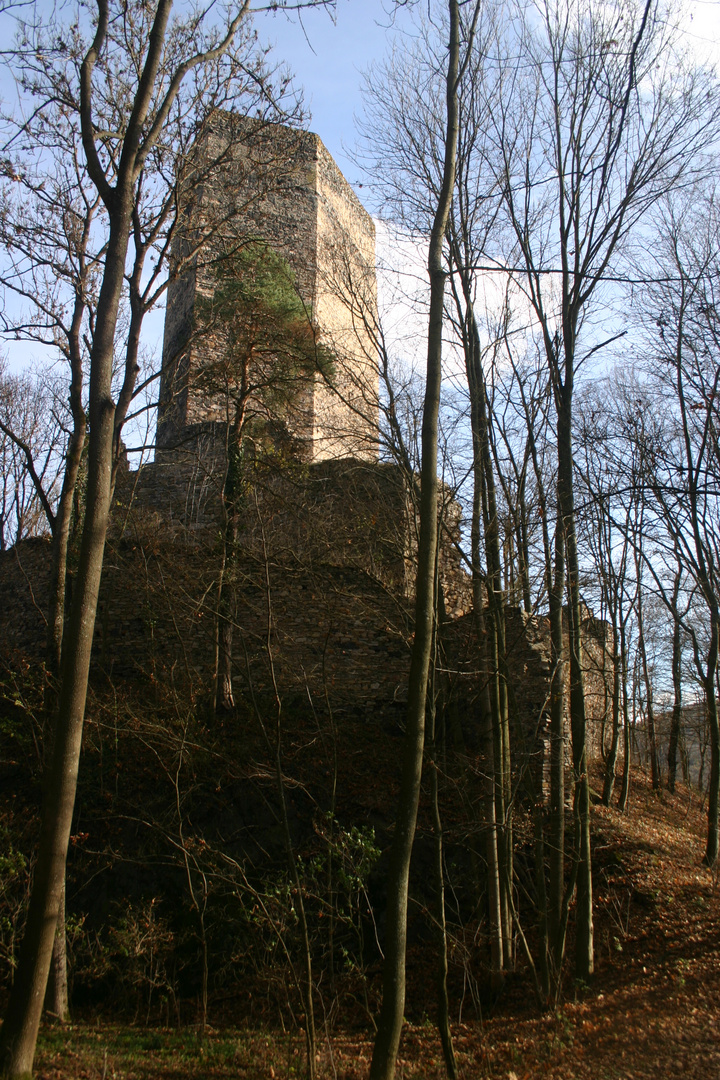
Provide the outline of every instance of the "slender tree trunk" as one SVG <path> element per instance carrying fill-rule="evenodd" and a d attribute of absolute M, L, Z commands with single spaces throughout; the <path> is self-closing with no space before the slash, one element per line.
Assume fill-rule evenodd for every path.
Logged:
<path fill-rule="evenodd" d="M 232 519 L 227 519 L 225 529 L 223 561 L 218 588 L 218 598 L 215 697 L 215 716 L 232 713 L 235 708 L 233 685 L 233 636 L 236 613 L 235 608 L 235 588 L 232 579 L 235 560 L 235 542 L 236 538 Z"/>
<path fill-rule="evenodd" d="M 620 732 L 621 666 L 619 643 L 617 605 L 614 601 L 612 614 L 613 652 L 612 660 L 613 666 L 612 713 L 612 733 L 610 747 L 606 756 L 602 800 L 604 806 L 609 807 L 611 802 L 615 782 Z"/>
<path fill-rule="evenodd" d="M 705 679 L 706 704 L 710 746 L 710 773 L 708 787 L 708 829 L 706 849 L 703 862 L 708 866 L 714 867 L 717 861 L 719 852 L 720 769 L 720 730 L 716 686 L 720 624 L 720 613 L 716 605 L 711 610 L 711 628 Z"/>
<path fill-rule="evenodd" d="M 236 614 L 235 572 L 237 567 L 239 524 L 243 497 L 244 475 L 243 431 L 247 393 L 244 393 L 232 429 L 226 432 L 226 472 L 222 496 L 223 520 L 223 557 L 218 592 L 216 677 L 215 714 L 230 713 L 235 707 L 233 684 L 233 636 Z M 243 384 L 247 383 L 247 362 L 243 372 Z"/>
<path fill-rule="evenodd" d="M 510 815 L 511 789 L 510 735 L 506 647 L 505 598 L 503 593 L 499 522 L 495 481 L 491 452 L 485 382 L 482 370 L 477 327 L 473 316 L 477 390 L 477 408 L 480 414 L 479 428 L 484 497 L 485 546 L 488 569 L 489 639 L 491 670 L 491 702 L 493 714 L 496 808 L 500 877 L 503 944 L 503 967 L 512 967 L 512 913 L 513 854 L 512 823 Z"/>
<path fill-rule="evenodd" d="M 627 683 L 628 677 L 626 627 L 626 621 L 621 617 L 620 624 L 620 652 L 622 677 L 621 682 L 622 710 L 623 720 L 623 747 L 624 759 L 621 789 L 617 804 L 620 812 L 626 812 L 629 798 L 631 767 L 630 715 Z"/>
<path fill-rule="evenodd" d="M 675 790 L 677 767 L 677 757 L 682 719 L 682 648 L 680 620 L 674 616 L 673 629 L 672 660 L 672 672 L 674 696 L 668 750 L 668 789 L 672 794 Z M 676 609 L 679 590 L 680 574 L 676 575 L 673 593 L 673 610 Z"/>
<path fill-rule="evenodd" d="M 109 510 L 112 457 L 112 400 L 110 390 L 112 341 L 107 352 L 96 359 L 96 369 L 100 367 L 91 399 L 88 491 L 80 561 L 63 655 L 62 679 L 52 762 L 49 770 L 36 869 L 19 966 L 0 1040 L 0 1059 L 8 1076 L 22 1076 L 31 1074 L 42 1004 L 44 999 L 65 874 L 65 863 L 74 807 L 88 677 Z M 108 380 L 103 380 L 102 360 L 106 360 Z M 105 313 L 107 303 L 97 311 Z"/>
<path fill-rule="evenodd" d="M 402 777 L 388 885 L 387 930 L 383 979 L 383 998 L 370 1071 L 371 1080 L 393 1080 L 403 1021 L 405 997 L 405 969 L 408 893 L 410 861 L 416 825 L 423 757 L 426 700 L 435 604 L 434 587 L 437 535 L 438 488 L 437 469 L 437 438 L 442 366 L 442 339 L 445 277 L 443 246 L 454 185 L 458 130 L 459 0 L 449 0 L 450 36 L 447 78 L 447 119 L 442 186 L 429 245 L 430 302 L 426 388 L 423 412 L 420 525 L 415 612 L 415 631 L 409 679 L 409 695 Z"/>
<path fill-rule="evenodd" d="M 478 650 L 480 677 L 480 716 L 482 759 L 481 779 L 485 817 L 485 844 L 487 867 L 487 886 L 491 971 L 496 981 L 500 978 L 503 967 L 503 942 L 501 888 L 498 852 L 498 836 L 495 799 L 496 777 L 493 716 L 490 700 L 491 665 L 488 656 L 488 634 L 484 606 L 483 586 L 480 557 L 480 530 L 482 487 L 482 469 L 477 436 L 473 431 L 474 453 L 474 484 L 471 541 L 473 608 Z"/>
<path fill-rule="evenodd" d="M 442 819 L 440 811 L 438 774 L 439 768 L 437 749 L 437 716 L 436 695 L 433 676 L 433 691 L 428 710 L 427 764 L 429 768 L 430 798 L 433 827 L 433 856 L 435 881 L 438 952 L 437 990 L 438 996 L 438 1027 L 448 1079 L 457 1080 L 458 1072 L 450 1026 L 447 978 L 448 974 L 448 947 L 445 902 L 443 841 Z M 445 605 L 438 603 L 437 636 L 442 633 L 441 613 Z M 440 586 L 436 575 L 436 587 L 440 593 Z M 436 657 L 439 644 L 436 640 Z M 436 668 L 434 663 L 433 674 Z"/>
<path fill-rule="evenodd" d="M 65 866 L 74 808 L 90 664 L 113 481 L 116 409 L 112 394 L 114 350 L 120 301 L 123 289 L 136 184 L 186 74 L 197 65 L 226 51 L 249 5 L 242 3 L 223 38 L 213 49 L 192 58 L 178 68 L 148 130 L 146 125 L 156 91 L 172 0 L 157 0 L 141 71 L 116 159 L 117 177 L 114 187 L 109 181 L 98 153 L 93 111 L 93 72 L 106 43 L 110 14 L 106 0 L 99 0 L 93 40 L 80 64 L 78 109 L 85 163 L 89 177 L 108 211 L 108 233 L 90 352 L 88 428 L 88 482 L 78 570 L 74 585 L 70 616 L 63 640 L 61 676 L 52 758 L 47 775 L 34 880 L 18 968 L 0 1038 L 0 1068 L 5 1076 L 22 1077 L 31 1073 L 65 877 Z M 135 384 L 136 371 L 126 373 L 126 390 Z"/>
<path fill-rule="evenodd" d="M 65 915 L 65 886 L 63 886 L 59 908 L 57 924 L 53 947 L 52 956 L 44 1005 L 45 1010 L 64 1024 L 69 1018 Z"/>
<path fill-rule="evenodd" d="M 52 564 L 47 646 L 47 665 L 51 683 L 49 709 L 46 701 L 46 710 L 50 715 L 54 712 L 57 702 L 57 680 L 60 674 L 65 617 L 65 601 L 69 539 L 73 510 L 73 502 L 82 456 L 86 432 L 86 420 L 80 396 L 82 391 L 82 373 L 76 381 L 74 373 L 70 389 L 70 398 L 74 421 L 74 427 L 68 446 L 62 488 L 52 532 Z"/>
<path fill-rule="evenodd" d="M 544 803 L 542 795 L 542 776 L 534 795 L 533 811 L 535 876 L 538 899 L 538 952 L 539 984 L 543 1006 L 549 1002 L 551 993 L 551 970 L 548 911 L 548 898 L 546 884 L 545 864 Z"/>
<path fill-rule="evenodd" d="M 530 585 L 530 555 L 528 535 L 528 513 L 525 489 L 526 483 L 525 470 L 523 473 L 522 483 L 519 488 L 518 495 L 518 543 L 519 575 L 522 586 L 522 597 L 525 614 L 531 614 L 533 609 Z M 524 471 L 527 467 L 527 454 L 524 465 Z"/>
<path fill-rule="evenodd" d="M 65 866 L 74 806 L 91 654 L 109 514 L 113 465 L 113 444 L 115 407 L 111 391 L 115 335 L 127 253 L 133 192 L 132 155 L 139 142 L 141 108 L 134 113 L 135 127 L 127 132 L 120 180 L 108 197 L 111 201 L 110 230 L 97 309 L 90 361 L 88 479 L 80 556 L 69 621 L 64 638 L 60 688 L 52 760 L 48 770 L 35 875 L 18 969 L 0 1039 L 0 1066 L 6 1076 L 21 1077 L 31 1073 L 65 877 Z M 84 108 L 89 114 L 91 73 L 106 31 L 106 10 L 100 14 L 95 40 L 83 63 L 81 77 Z M 154 24 L 146 73 L 158 62 L 170 8 L 168 1 L 160 4 Z M 95 156 L 94 138 L 83 113 L 83 136 L 86 147 Z"/>
<path fill-rule="evenodd" d="M 228 713 L 233 711 L 235 706 L 232 680 L 233 634 L 234 613 L 230 594 L 232 589 L 226 584 L 222 592 L 220 612 L 218 616 L 218 667 L 216 701 L 215 705 L 217 713 Z"/>
<path fill-rule="evenodd" d="M 594 969 L 589 781 L 587 755 L 585 702 L 583 681 L 579 574 L 573 493 L 572 426 L 570 405 L 572 385 L 568 383 L 558 403 L 558 490 L 564 529 L 567 563 L 568 619 L 570 671 L 570 712 L 574 774 L 575 856 L 577 864 L 576 937 L 576 977 L 587 981 Z"/>
<path fill-rule="evenodd" d="M 68 567 L 68 552 L 74 499 L 85 441 L 87 424 L 82 399 L 83 384 L 80 333 L 84 309 L 84 299 L 78 296 L 70 329 L 69 344 L 71 375 L 69 396 L 73 425 L 67 448 L 62 488 L 52 528 L 52 549 L 51 582 L 46 649 L 45 725 L 48 747 L 46 762 L 51 759 L 58 702 L 58 688 L 60 676 L 65 625 L 66 590 Z M 69 1018 L 65 916 L 65 888 L 63 884 L 45 1002 L 45 1008 L 63 1023 Z"/>
<path fill-rule="evenodd" d="M 647 740 L 651 766 L 651 781 L 653 790 L 660 790 L 660 778 L 655 725 L 653 692 L 646 647 L 644 629 L 644 614 L 642 602 L 642 586 L 639 582 L 637 602 L 638 636 L 638 646 L 640 654 L 645 692 L 646 710 Z"/>
<path fill-rule="evenodd" d="M 563 600 L 565 585 L 565 547 L 561 516 L 558 510 L 555 537 L 555 564 L 551 590 L 549 596 L 549 613 L 551 644 L 550 730 L 550 830 L 548 895 L 549 935 L 554 977 L 559 978 L 565 947 L 565 926 L 563 917 L 565 885 L 565 761 L 566 741 L 564 708 L 566 673 L 563 621 Z"/>
<path fill-rule="evenodd" d="M 487 697 L 490 707 L 491 741 L 486 754 L 487 763 L 492 766 L 491 778 L 494 790 L 491 840 L 495 849 L 489 861 L 492 876 L 498 864 L 500 929 L 502 953 L 500 966 L 494 972 L 512 966 L 512 911 L 513 855 L 512 823 L 509 811 L 511 796 L 510 736 L 506 650 L 505 601 L 503 592 L 497 496 L 490 443 L 489 414 L 478 327 L 473 306 L 471 277 L 464 266 L 460 271 L 466 310 L 466 366 L 471 399 L 471 426 L 473 435 L 476 532 L 474 559 L 479 579 L 480 557 L 480 520 L 482 520 L 487 569 L 488 618 L 483 620 L 485 676 L 487 680 Z M 495 899 L 491 893 L 491 934 L 494 935 Z M 483 597 L 479 589 L 474 603 L 482 606 Z"/>
<path fill-rule="evenodd" d="M 718 813 L 720 790 L 720 736 L 717 699 L 714 687 L 708 694 L 707 706 L 711 756 L 710 761 L 710 774 L 708 788 L 708 831 L 706 849 L 704 860 L 705 864 L 711 867 L 715 866 L 718 858 L 719 842 Z"/>

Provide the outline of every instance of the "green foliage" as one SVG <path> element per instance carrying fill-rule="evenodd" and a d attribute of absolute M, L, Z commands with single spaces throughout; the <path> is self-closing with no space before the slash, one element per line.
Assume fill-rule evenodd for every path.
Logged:
<path fill-rule="evenodd" d="M 7 826 L 1 826 L 0 831 L 0 969 L 3 977 L 12 981 L 17 961 L 17 951 L 21 939 L 30 886 L 30 869 L 29 860 L 14 844 L 12 836 Z"/>
<path fill-rule="evenodd" d="M 201 335 L 209 355 L 197 376 L 197 388 L 207 396 L 223 402 L 229 425 L 237 437 L 247 432 L 255 434 L 264 421 L 285 421 L 289 408 L 301 398 L 303 389 L 317 373 L 330 380 L 333 370 L 332 354 L 319 340 L 311 312 L 298 293 L 293 274 L 286 262 L 264 242 L 252 241 L 231 257 L 217 262 L 212 279 L 212 294 L 196 300 L 196 333 Z"/>
<path fill-rule="evenodd" d="M 138 902 L 114 904 L 106 924 L 96 931 L 89 927 L 87 917 L 67 918 L 68 952 L 74 981 L 91 990 L 94 998 L 100 987 L 125 1010 L 130 1006 L 136 1018 L 148 1023 L 153 1009 L 158 1006 L 162 1015 L 165 1002 L 175 998 L 175 986 L 170 974 L 174 966 L 177 937 L 167 921 L 158 914 L 159 900 L 154 897 Z"/>
<path fill-rule="evenodd" d="M 230 259 L 223 260 L 216 267 L 216 285 L 209 309 L 212 314 L 217 314 L 239 333 L 243 328 L 250 332 L 253 322 L 262 314 L 271 314 L 278 324 L 289 326 L 297 322 L 309 322 L 310 315 L 296 289 L 294 276 L 286 261 L 263 241 L 251 241 Z"/>

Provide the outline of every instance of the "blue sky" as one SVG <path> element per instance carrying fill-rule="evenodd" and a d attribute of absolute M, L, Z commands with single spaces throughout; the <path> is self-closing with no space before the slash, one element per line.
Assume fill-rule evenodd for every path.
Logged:
<path fill-rule="evenodd" d="M 393 0 L 337 0 L 334 19 L 326 10 L 308 9 L 301 14 L 265 13 L 256 16 L 256 25 L 262 41 L 273 46 L 274 60 L 286 62 L 294 73 L 296 85 L 304 89 L 306 105 L 312 114 L 309 126 L 320 136 L 349 181 L 355 185 L 361 177 L 348 152 L 356 140 L 354 117 L 362 112 L 361 74 L 373 62 L 386 56 L 395 34 L 412 31 L 413 15 L 406 7 L 397 8 Z M 720 0 L 687 0 L 683 24 L 698 55 L 716 60 L 720 54 Z M 0 98 L 13 99 L 13 88 L 6 71 L 0 67 Z M 12 35 L 11 20 L 6 16 L 0 19 L 0 27 L 7 41 Z M 428 4 L 437 7 L 442 0 L 418 0 L 411 6 L 421 10 Z M 369 191 L 366 187 L 357 192 L 367 206 Z M 41 7 L 49 7 L 53 0 L 41 0 Z M 153 321 L 161 325 L 162 315 L 157 315 Z M 256 0 L 258 7 L 268 0 Z"/>
<path fill-rule="evenodd" d="M 294 74 L 295 86 L 303 88 L 306 107 L 312 114 L 309 125 L 321 138 L 350 182 L 359 180 L 359 171 L 345 152 L 355 141 L 354 116 L 362 110 L 361 73 L 371 62 L 384 56 L 394 35 L 403 28 L 411 28 L 411 18 L 407 9 L 401 7 L 393 18 L 394 0 L 337 0 L 334 17 L 323 9 L 309 9 L 299 14 L 267 13 L 256 15 L 255 24 L 262 42 L 273 46 L 272 60 L 286 63 Z M 23 367 L 36 352 L 34 348 L 17 344 L 10 350 L 12 366 Z M 7 70 L 0 65 L 0 97 L 7 106 L 14 98 L 14 86 Z M 158 312 L 149 317 L 146 337 L 161 340 L 163 312 Z M 14 32 L 12 16 L 0 16 L 0 28 L 9 40 Z M 50 0 L 41 0 L 40 10 L 50 11 Z M 257 0 L 258 8 L 266 0 Z M 3 348 L 0 355 L 9 351 Z"/>
<path fill-rule="evenodd" d="M 359 180 L 359 172 L 343 148 L 351 148 L 355 140 L 354 116 L 362 111 L 361 85 L 363 72 L 373 60 L 381 59 L 389 49 L 393 36 L 412 27 L 412 17 L 406 8 L 397 9 L 393 18 L 393 0 L 337 0 L 334 23 L 327 11 L 317 9 L 301 12 L 301 26 L 297 14 L 290 17 L 281 13 L 256 16 L 256 25 L 262 40 L 275 45 L 275 58 L 286 62 L 295 74 L 296 85 L 304 87 L 306 104 L 312 114 L 309 128 L 319 135 L 350 182 Z"/>

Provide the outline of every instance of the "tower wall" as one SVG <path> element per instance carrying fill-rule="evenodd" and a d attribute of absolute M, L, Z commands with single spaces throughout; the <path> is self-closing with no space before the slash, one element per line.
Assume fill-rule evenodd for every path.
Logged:
<path fill-rule="evenodd" d="M 171 284 L 168 293 L 158 427 L 158 447 L 176 447 L 201 424 L 226 420 L 228 402 L 209 396 L 198 387 L 198 375 L 213 358 L 219 343 L 195 324 L 196 298 L 210 295 L 217 277 L 211 263 L 241 246 L 245 239 L 260 239 L 287 262 L 294 274 L 297 290 L 317 326 L 321 343 L 335 356 L 332 376 L 303 381 L 285 421 L 304 458 L 311 461 L 350 456 L 371 459 L 377 456 L 378 388 L 376 353 L 363 321 L 376 325 L 375 244 L 374 225 L 317 135 L 277 125 L 261 125 L 229 116 L 218 123 L 197 152 L 200 157 L 219 161 L 187 215 L 188 229 L 176 248 L 189 263 Z M 365 321 L 357 318 L 350 290 L 337 288 L 338 266 L 346 267 L 346 277 L 364 291 Z M 203 261 L 187 256 L 204 232 L 209 239 Z"/>

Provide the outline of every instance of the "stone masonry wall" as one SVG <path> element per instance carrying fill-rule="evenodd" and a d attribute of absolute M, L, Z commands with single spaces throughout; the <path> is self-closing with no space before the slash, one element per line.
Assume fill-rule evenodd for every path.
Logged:
<path fill-rule="evenodd" d="M 329 703 L 333 711 L 401 719 L 407 691 L 412 622 L 407 540 L 407 502 L 398 473 L 392 466 L 340 460 L 277 470 L 254 467 L 255 490 L 248 494 L 236 566 L 223 571 L 235 591 L 234 686 L 240 708 L 254 698 L 270 708 L 274 676 L 285 704 L 297 700 Z M 105 562 L 97 623 L 93 673 L 100 686 L 127 680 L 137 686 L 186 685 L 198 701 L 211 698 L 215 670 L 219 579 L 223 566 L 217 478 L 206 470 L 212 456 L 206 447 L 196 463 L 181 458 L 125 475 L 119 482 Z M 32 540 L 0 556 L 0 656 L 15 671 L 43 656 L 50 559 L 50 541 Z M 539 778 L 547 773 L 547 722 L 550 673 L 548 619 L 511 608 L 506 611 L 509 675 L 518 726 L 513 734 L 514 754 L 522 750 L 534 760 Z M 463 572 L 447 551 L 444 588 L 449 619 L 444 628 L 448 692 L 471 740 L 477 736 L 479 685 L 477 646 L 468 592 L 457 588 Z M 609 701 L 607 625 L 588 616 L 583 624 L 589 746 L 597 755 L 598 736 Z"/>
<path fill-rule="evenodd" d="M 225 418 L 226 402 L 200 392 L 197 374 L 214 358 L 213 345 L 195 324 L 195 298 L 213 290 L 212 261 L 237 249 L 246 239 L 260 239 L 287 261 L 295 276 L 299 295 L 311 311 L 322 342 L 336 354 L 331 387 L 320 374 L 299 388 L 287 417 L 289 429 L 304 447 L 303 454 L 310 461 L 342 456 L 377 457 L 378 395 L 377 357 L 370 338 L 341 296 L 328 287 L 327 258 L 336 257 L 340 247 L 354 278 L 362 280 L 376 322 L 375 240 L 373 223 L 317 136 L 278 125 L 260 125 L 231 116 L 218 123 L 198 151 L 199 156 L 223 161 L 189 214 L 186 237 L 176 242 L 177 253 L 191 251 L 199 233 L 211 236 L 204 266 L 196 259 L 169 286 L 157 442 L 164 449 L 179 445 L 188 427 Z"/>

